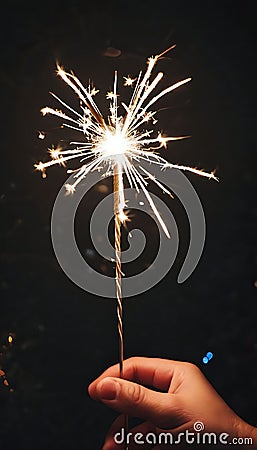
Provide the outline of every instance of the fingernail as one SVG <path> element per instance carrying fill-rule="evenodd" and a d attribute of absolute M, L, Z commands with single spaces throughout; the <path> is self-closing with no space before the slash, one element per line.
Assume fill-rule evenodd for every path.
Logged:
<path fill-rule="evenodd" d="M 107 379 L 104 379 L 99 383 L 97 387 L 97 391 L 100 397 L 104 400 L 114 400 L 116 397 L 120 389 L 120 387 L 119 383 L 114 380 L 110 378 L 105 378 Z"/>

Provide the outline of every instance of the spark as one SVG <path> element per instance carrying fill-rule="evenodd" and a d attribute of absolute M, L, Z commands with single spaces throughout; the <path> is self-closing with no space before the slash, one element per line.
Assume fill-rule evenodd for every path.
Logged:
<path fill-rule="evenodd" d="M 59 163 L 60 165 L 65 166 L 65 160 L 61 152 L 61 148 L 58 147 L 56 148 L 52 146 L 52 148 L 50 149 L 48 149 L 48 151 L 52 159 Z"/>
<path fill-rule="evenodd" d="M 77 185 L 91 172 L 98 170 L 103 171 L 103 176 L 118 174 L 118 195 L 119 199 L 117 210 L 121 222 L 125 223 L 128 219 L 125 211 L 126 205 L 124 194 L 124 176 L 126 178 L 130 187 L 143 192 L 148 202 L 167 236 L 169 237 L 169 233 L 147 189 L 147 179 L 153 182 L 166 193 L 171 194 L 158 180 L 140 166 L 140 161 L 146 161 L 150 164 L 157 164 L 162 169 L 176 169 L 193 172 L 198 175 L 217 180 L 213 172 L 209 173 L 199 169 L 170 163 L 155 151 L 160 148 L 167 148 L 169 142 L 186 138 L 190 136 L 171 137 L 163 135 L 160 131 L 155 131 L 153 127 L 157 121 L 154 116 L 158 111 L 150 109 L 159 99 L 191 81 L 191 77 L 184 79 L 165 88 L 155 95 L 152 94 L 163 78 L 164 73 L 160 72 L 153 76 L 153 70 L 156 64 L 166 53 L 174 48 L 174 45 L 160 54 L 148 58 L 146 69 L 144 73 L 140 72 L 137 78 L 125 77 L 125 85 L 130 86 L 136 81 L 129 103 L 120 102 L 124 110 L 124 115 L 117 114 L 121 107 L 118 103 L 117 83 L 117 72 L 115 71 L 112 91 L 106 93 L 106 98 L 110 100 L 109 115 L 105 120 L 92 97 L 98 92 L 89 86 L 87 89 L 74 74 L 66 72 L 61 66 L 57 64 L 57 73 L 79 98 L 80 110 L 74 109 L 54 94 L 53 96 L 65 109 L 65 113 L 60 109 L 46 107 L 41 110 L 43 115 L 49 114 L 57 116 L 64 120 L 61 127 L 67 127 L 82 133 L 85 138 L 78 142 L 71 142 L 69 150 L 64 150 L 60 147 L 49 149 L 51 160 L 45 163 L 41 162 L 35 165 L 36 170 L 41 171 L 44 178 L 46 177 L 46 169 L 51 166 L 57 164 L 65 165 L 66 162 L 79 157 L 81 165 L 74 171 L 68 170 L 67 173 L 74 172 L 74 184 L 66 184 L 66 190 L 68 194 L 74 193 Z"/>
<path fill-rule="evenodd" d="M 124 84 L 124 86 L 133 86 L 133 85 L 136 80 L 136 78 L 132 79 L 129 74 L 128 77 L 123 76 L 125 77 L 123 77 L 125 81 Z"/>
<path fill-rule="evenodd" d="M 41 171 L 42 175 L 42 178 L 46 178 L 46 174 L 45 172 L 46 170 L 45 165 L 44 163 L 40 161 L 40 162 L 34 165 L 35 169 L 39 171 Z"/>
<path fill-rule="evenodd" d="M 96 94 L 100 91 L 94 87 L 93 86 L 91 90 L 90 88 L 90 92 L 91 96 L 97 95 Z"/>
<path fill-rule="evenodd" d="M 69 194 L 73 194 L 75 191 L 75 187 L 73 185 L 66 183 L 68 184 L 65 184 L 66 193 Z"/>
<path fill-rule="evenodd" d="M 38 134 L 38 138 L 43 140 L 44 138 L 45 140 L 45 133 L 41 131 L 39 131 Z"/>
<path fill-rule="evenodd" d="M 114 100 L 117 96 L 117 94 L 111 91 L 109 92 L 107 92 L 106 97 L 106 99 Z"/>

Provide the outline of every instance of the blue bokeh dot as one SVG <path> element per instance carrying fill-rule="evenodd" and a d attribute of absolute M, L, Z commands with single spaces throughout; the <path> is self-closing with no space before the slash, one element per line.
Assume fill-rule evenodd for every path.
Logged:
<path fill-rule="evenodd" d="M 210 361 L 209 360 L 207 357 L 206 355 L 205 358 L 204 356 L 202 360 L 204 364 L 206 364 Z"/>

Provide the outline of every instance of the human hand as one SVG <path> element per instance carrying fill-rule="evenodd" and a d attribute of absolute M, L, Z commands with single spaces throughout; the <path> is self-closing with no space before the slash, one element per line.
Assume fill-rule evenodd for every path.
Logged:
<path fill-rule="evenodd" d="M 102 401 L 106 405 L 123 414 L 142 419 L 144 422 L 128 431 L 133 435 L 127 435 L 130 450 L 141 448 L 146 449 L 167 449 L 167 442 L 159 440 L 161 433 L 172 433 L 173 442 L 187 448 L 190 440 L 196 443 L 199 449 L 203 441 L 197 442 L 197 423 L 201 422 L 204 426 L 204 433 L 215 433 L 218 444 L 233 443 L 236 449 L 235 443 L 241 444 L 237 448 L 249 448 L 249 444 L 245 446 L 239 439 L 251 438 L 253 443 L 252 448 L 257 448 L 257 429 L 248 424 L 235 414 L 214 389 L 197 366 L 190 363 L 154 358 L 134 357 L 124 361 L 124 379 L 119 379 L 119 364 L 109 368 L 89 386 L 89 394 L 93 399 Z M 116 443 L 114 437 L 117 433 L 121 443 L 121 429 L 124 425 L 124 416 L 119 416 L 114 422 L 107 435 L 103 450 L 109 450 L 122 449 L 121 445 Z M 160 391 L 148 389 L 152 387 Z M 209 442 L 207 437 L 205 443 Z"/>

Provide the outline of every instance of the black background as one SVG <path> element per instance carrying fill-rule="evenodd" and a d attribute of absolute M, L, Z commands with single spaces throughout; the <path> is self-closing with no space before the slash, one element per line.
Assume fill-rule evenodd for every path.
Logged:
<path fill-rule="evenodd" d="M 173 44 L 177 45 L 170 58 L 159 63 L 164 72 L 166 85 L 192 75 L 192 83 L 164 99 L 160 106 L 169 108 L 160 112 L 159 122 L 168 135 L 191 134 L 192 138 L 172 145 L 165 155 L 169 161 L 216 171 L 219 183 L 188 174 L 200 197 L 206 214 L 207 232 L 205 249 L 197 269 L 183 285 L 177 285 L 176 278 L 185 255 L 188 238 L 186 218 L 177 200 L 169 204 L 179 224 L 181 245 L 177 261 L 167 276 L 156 286 L 144 294 L 125 301 L 124 323 L 126 356 L 139 355 L 185 360 L 196 363 L 232 408 L 249 423 L 257 424 L 256 393 L 257 382 L 256 273 L 256 33 L 255 2 L 242 2 L 239 8 L 235 2 L 178 2 L 161 0 L 155 3 L 131 0 L 103 4 L 94 2 L 50 2 L 16 5 L 11 2 L 1 8 L 1 192 L 1 308 L 0 331 L 2 349 L 1 364 L 15 392 L 0 384 L 1 398 L 0 437 L 1 449 L 33 450 L 99 449 L 104 436 L 116 414 L 91 400 L 87 393 L 87 385 L 108 366 L 118 361 L 118 339 L 114 300 L 96 297 L 81 290 L 66 277 L 56 261 L 51 244 L 49 224 L 54 200 L 66 177 L 65 170 L 58 167 L 49 170 L 47 179 L 43 181 L 33 167 L 34 163 L 47 158 L 47 148 L 63 137 L 58 119 L 41 118 L 41 106 L 54 105 L 48 91 L 52 91 L 76 106 L 76 99 L 55 75 L 55 64 L 57 60 L 68 70 L 72 70 L 86 83 L 89 78 L 102 90 L 96 99 L 101 109 L 107 113 L 104 93 L 111 88 L 114 70 L 118 69 L 120 77 L 129 73 L 132 77 L 145 67 L 146 57 L 156 54 Z M 77 233 L 84 249 L 90 245 L 83 233 L 91 209 L 84 215 Z M 208 350 L 213 352 L 214 358 L 205 367 L 201 360 Z M 108 46 L 121 50 L 120 56 L 105 56 Z M 9 332 L 16 336 L 12 346 L 6 345 Z M 38 139 L 38 130 L 48 130 L 44 141 Z M 150 236 L 155 237 L 155 227 L 148 223 Z M 92 198 L 97 202 L 97 195 L 92 192 Z"/>

